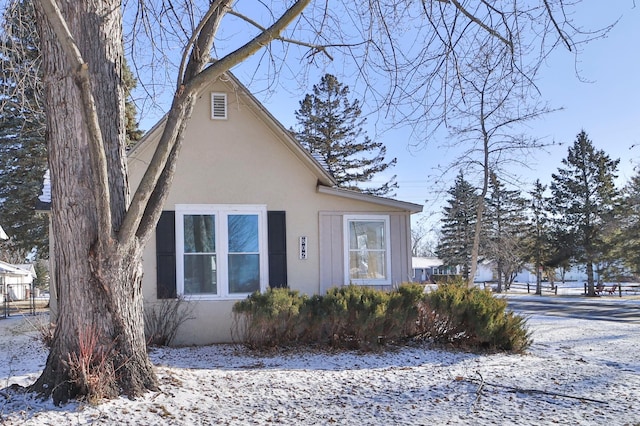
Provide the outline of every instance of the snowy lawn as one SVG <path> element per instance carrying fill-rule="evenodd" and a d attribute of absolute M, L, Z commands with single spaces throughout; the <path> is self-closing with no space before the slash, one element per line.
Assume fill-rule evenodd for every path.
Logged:
<path fill-rule="evenodd" d="M 620 323 L 533 315 L 528 322 L 535 342 L 525 355 L 479 355 L 431 349 L 425 345 L 369 354 L 346 352 L 332 354 L 300 351 L 268 356 L 254 356 L 240 347 L 230 345 L 153 349 L 151 353 L 161 385 L 161 391 L 148 394 L 136 400 L 122 398 L 97 405 L 75 403 L 56 408 L 50 401 L 40 401 L 29 395 L 16 395 L 6 388 L 11 384 L 28 385 L 35 380 L 45 363 L 47 351 L 34 337 L 38 335 L 28 323 L 33 317 L 0 319 L 0 425 L 178 425 L 257 424 L 442 425 L 446 424 L 499 425 L 505 424 L 534 425 L 546 424 L 621 425 L 640 424 L 640 323 Z"/>

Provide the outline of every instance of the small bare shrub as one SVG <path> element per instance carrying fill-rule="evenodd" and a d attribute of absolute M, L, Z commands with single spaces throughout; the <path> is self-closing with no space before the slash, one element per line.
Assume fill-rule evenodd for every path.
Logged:
<path fill-rule="evenodd" d="M 104 399 L 112 398 L 118 395 L 118 392 L 116 384 L 115 369 L 113 365 L 113 346 L 100 344 L 95 326 L 90 327 L 79 331 L 78 352 L 69 353 L 67 363 L 71 379 L 76 387 L 80 390 L 79 394 L 86 395 L 89 402 L 96 403 Z"/>
<path fill-rule="evenodd" d="M 48 314 L 40 314 L 33 317 L 32 321 L 28 317 L 24 317 L 31 327 L 38 332 L 38 338 L 46 347 L 50 348 L 52 343 L 55 330 L 55 324 L 50 322 L 50 318 Z"/>
<path fill-rule="evenodd" d="M 179 297 L 174 299 L 164 299 L 158 303 L 145 305 L 144 313 L 145 327 L 145 334 L 148 346 L 169 346 L 175 337 L 180 326 L 185 322 L 193 318 L 191 315 L 194 307 L 185 302 L 184 298 Z"/>

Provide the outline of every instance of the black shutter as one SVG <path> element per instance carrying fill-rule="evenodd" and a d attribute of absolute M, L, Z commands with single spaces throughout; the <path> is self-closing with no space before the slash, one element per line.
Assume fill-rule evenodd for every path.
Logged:
<path fill-rule="evenodd" d="M 168 299 L 177 297 L 176 286 L 176 255 L 175 232 L 175 211 L 163 211 L 158 222 L 156 229 L 156 251 L 157 273 L 157 299 Z"/>
<path fill-rule="evenodd" d="M 287 288 L 287 267 L 286 244 L 286 220 L 285 211 L 267 211 L 268 227 L 268 232 L 269 284 L 271 288 Z"/>

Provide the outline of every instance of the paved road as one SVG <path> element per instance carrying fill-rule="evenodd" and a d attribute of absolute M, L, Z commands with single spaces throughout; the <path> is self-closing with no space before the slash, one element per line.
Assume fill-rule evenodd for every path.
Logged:
<path fill-rule="evenodd" d="M 527 315 L 531 314 L 560 316 L 584 319 L 592 319 L 636 323 L 640 324 L 640 301 L 636 300 L 593 298 L 588 298 L 583 296 L 569 297 L 539 296 L 529 295 L 531 296 L 511 296 L 507 298 L 509 308 L 515 312 Z"/>

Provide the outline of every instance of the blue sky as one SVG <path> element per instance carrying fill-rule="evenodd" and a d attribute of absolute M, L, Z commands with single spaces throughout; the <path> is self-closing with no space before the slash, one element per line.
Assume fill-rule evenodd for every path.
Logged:
<path fill-rule="evenodd" d="M 559 144 L 537 152 L 525 160 L 529 167 L 515 166 L 508 171 L 523 178 L 522 191 L 531 189 L 525 184 L 538 178 L 547 185 L 567 154 L 567 146 L 573 143 L 578 132 L 584 129 L 597 148 L 605 151 L 612 159 L 620 158 L 619 184 L 626 182 L 634 173 L 634 167 L 640 163 L 640 7 L 634 7 L 634 0 L 619 0 L 612 2 L 597 0 L 583 0 L 577 7 L 575 19 L 585 29 L 596 29 L 604 27 L 619 19 L 618 23 L 605 38 L 595 40 L 584 46 L 577 58 L 565 49 L 558 49 L 544 65 L 538 84 L 544 98 L 552 108 L 564 108 L 529 124 L 527 133 L 546 142 Z M 426 205 L 423 217 L 430 217 L 435 225 L 445 196 L 441 193 L 452 185 L 455 171 L 444 178 L 440 184 L 435 183 L 440 174 L 433 166 L 450 164 L 456 160 L 455 152 L 440 148 L 447 142 L 444 136 L 436 136 L 421 149 L 410 148 L 419 141 L 413 139 L 408 128 L 386 131 L 383 122 L 371 123 L 367 130 L 370 137 L 383 141 L 387 146 L 389 158 L 398 157 L 398 162 L 391 174 L 396 174 L 400 187 L 396 194 L 398 199 Z M 257 91 L 244 77 L 252 72 L 246 64 L 233 71 L 281 122 L 287 127 L 295 124 L 294 112 L 298 107 L 298 103 L 324 72 L 331 72 L 349 86 L 349 80 L 341 79 L 340 64 L 334 63 L 315 71 L 316 78 L 308 81 L 308 87 L 300 87 L 300 82 L 278 82 L 279 89 L 271 93 Z M 143 121 L 143 129 L 151 126 L 148 121 Z M 296 67 L 293 62 L 287 67 Z"/>
<path fill-rule="evenodd" d="M 575 19 L 585 27 L 593 29 L 602 28 L 620 18 L 618 23 L 605 38 L 595 40 L 584 46 L 578 58 L 566 50 L 558 49 L 544 65 L 538 84 L 544 98 L 552 108 L 564 108 L 528 124 L 530 135 L 560 144 L 538 152 L 527 160 L 531 170 L 521 167 L 509 171 L 522 177 L 524 181 L 532 182 L 538 177 L 544 185 L 550 182 L 551 176 L 561 165 L 561 160 L 566 157 L 568 145 L 572 144 L 581 129 L 585 130 L 596 147 L 603 150 L 613 158 L 620 158 L 620 184 L 633 175 L 633 166 L 640 163 L 640 46 L 640 5 L 634 8 L 632 1 L 603 2 L 599 0 L 584 0 Z M 428 200 L 435 201 L 437 186 L 433 184 L 434 176 L 439 174 L 431 165 L 455 161 L 455 153 L 439 148 L 446 140 L 431 140 L 424 149 L 412 149 L 409 129 L 399 129 L 383 133 L 380 139 L 387 145 L 389 157 L 398 157 L 398 163 L 393 172 L 397 175 L 400 186 L 396 198 L 421 204 Z M 273 95 L 263 100 L 267 108 L 287 126 L 295 124 L 293 111 L 298 108 L 298 102 L 316 81 L 311 81 L 307 90 L 297 97 L 290 94 Z M 369 136 L 376 137 L 373 125 L 369 130 Z M 454 175 L 443 185 L 450 186 Z M 431 208 L 427 204 L 425 212 Z"/>

